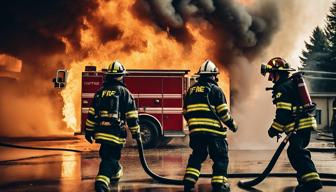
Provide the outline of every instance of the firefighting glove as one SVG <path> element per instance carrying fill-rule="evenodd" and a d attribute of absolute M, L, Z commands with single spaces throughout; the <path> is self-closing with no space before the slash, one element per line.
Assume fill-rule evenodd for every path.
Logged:
<path fill-rule="evenodd" d="M 140 139 L 140 135 L 141 137 L 140 132 L 136 132 L 138 133 L 133 133 L 132 136 L 132 138 L 136 140 Z"/>
<path fill-rule="evenodd" d="M 92 144 L 93 142 L 93 132 L 90 132 L 86 131 L 85 134 L 85 138 L 88 142 Z"/>
<path fill-rule="evenodd" d="M 237 124 L 232 120 L 230 120 L 226 123 L 228 127 L 232 132 L 237 132 L 238 128 Z"/>
<path fill-rule="evenodd" d="M 268 134 L 270 138 L 272 138 L 279 135 L 279 132 L 275 129 L 271 127 L 271 128 L 268 129 Z"/>

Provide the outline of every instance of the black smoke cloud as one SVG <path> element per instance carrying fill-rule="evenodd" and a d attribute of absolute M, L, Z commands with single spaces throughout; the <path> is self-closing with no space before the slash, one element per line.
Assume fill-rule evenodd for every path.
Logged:
<path fill-rule="evenodd" d="M 8 81 L 0 76 L 0 89 L 2 92 L 0 99 L 1 108 L 0 113 L 0 136 L 10 137 L 15 136 L 36 136 L 61 135 L 69 132 L 61 122 L 62 116 L 62 100 L 59 93 L 53 89 L 51 80 L 55 73 L 56 69 L 62 68 L 67 64 L 66 57 L 66 46 L 65 41 L 68 42 L 72 49 L 76 51 L 81 50 L 80 39 L 80 31 L 86 27 L 84 20 L 93 17 L 95 11 L 98 7 L 98 3 L 94 0 L 57 0 L 53 1 L 39 0 L 4 0 L 0 2 L 0 54 L 5 54 L 13 56 L 22 61 L 22 69 L 19 77 L 20 81 Z M 111 32 L 116 29 L 110 29 Z M 104 36 L 105 39 L 109 37 Z"/>
<path fill-rule="evenodd" d="M 71 44 L 73 48 L 78 49 L 80 48 L 79 39 L 80 41 L 80 29 L 83 28 L 83 22 L 84 16 L 90 16 L 94 10 L 99 6 L 94 0 L 58 0 L 54 1 L 36 0 L 5 0 L 0 2 L 0 24 L 1 28 L 0 33 L 0 52 L 12 55 L 23 60 L 35 58 L 41 56 L 47 57 L 54 54 L 60 53 L 64 53 L 65 49 L 65 45 L 61 38 L 67 39 Z"/>
<path fill-rule="evenodd" d="M 278 6 L 275 1 L 260 0 L 255 2 L 252 8 L 249 9 L 234 0 L 169 0 L 165 1 L 157 0 L 138 0 L 134 7 L 137 14 L 153 22 L 164 30 L 169 28 L 168 33 L 178 41 L 185 44 L 192 43 L 194 39 L 185 26 L 189 22 L 195 23 L 205 21 L 209 23 L 213 26 L 213 30 L 204 31 L 204 34 L 215 40 L 217 49 L 215 50 L 217 59 L 226 65 L 230 65 L 235 57 L 239 56 L 243 56 L 251 60 L 260 53 L 263 48 L 269 44 L 272 36 L 278 30 L 279 19 Z M 179 30 L 179 34 L 174 32 Z"/>

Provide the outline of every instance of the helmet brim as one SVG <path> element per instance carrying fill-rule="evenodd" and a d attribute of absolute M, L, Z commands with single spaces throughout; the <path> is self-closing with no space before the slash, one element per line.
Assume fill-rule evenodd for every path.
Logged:
<path fill-rule="evenodd" d="M 195 75 L 217 75 L 220 73 L 218 72 L 199 72 L 195 73 Z"/>
<path fill-rule="evenodd" d="M 126 75 L 127 74 L 126 70 L 125 72 L 105 72 L 106 75 L 113 75 L 117 76 L 122 75 Z"/>

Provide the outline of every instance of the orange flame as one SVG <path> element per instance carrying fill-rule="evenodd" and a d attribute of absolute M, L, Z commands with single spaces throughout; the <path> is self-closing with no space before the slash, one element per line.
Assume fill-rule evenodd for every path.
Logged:
<path fill-rule="evenodd" d="M 212 27 L 205 22 L 196 25 L 190 24 L 186 26 L 196 41 L 188 48 L 169 36 L 167 32 L 150 25 L 144 23 L 133 15 L 130 10 L 135 1 L 133 0 L 124 1 L 101 1 L 99 9 L 95 16 L 97 20 L 103 21 L 112 26 L 118 26 L 123 32 L 121 39 L 110 41 L 105 44 L 101 44 L 98 38 L 98 34 L 95 30 L 95 26 L 87 22 L 87 28 L 81 31 L 81 45 L 84 50 L 88 50 L 87 56 L 81 60 L 71 63 L 67 87 L 62 92 L 62 96 L 65 104 L 63 109 L 64 119 L 68 126 L 75 130 L 79 129 L 80 109 L 81 75 L 85 65 L 96 65 L 98 69 L 106 68 L 109 63 L 116 59 L 120 61 L 129 69 L 190 69 L 193 75 L 205 59 L 212 59 L 218 66 L 222 65 L 214 59 L 213 52 L 215 43 L 202 35 L 201 31 Z M 226 83 L 220 85 L 224 88 L 227 94 L 229 90 L 228 84 L 229 80 L 228 73 L 221 67 L 221 72 L 220 79 Z M 132 49 L 125 51 L 125 47 L 131 47 Z M 72 50 L 68 47 L 67 50 Z"/>

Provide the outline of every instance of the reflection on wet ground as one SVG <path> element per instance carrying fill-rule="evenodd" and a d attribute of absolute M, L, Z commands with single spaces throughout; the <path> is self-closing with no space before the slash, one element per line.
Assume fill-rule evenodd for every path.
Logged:
<path fill-rule="evenodd" d="M 82 153 L 63 152 L 55 151 L 38 151 L 22 149 L 16 149 L 0 147 L 0 191 L 94 191 L 93 185 L 99 163 L 99 159 L 97 150 L 99 145 L 87 145 L 82 139 L 75 142 L 71 141 L 37 141 L 24 142 L 20 144 L 35 146 L 58 147 L 74 148 L 86 151 Z M 133 147 L 128 147 L 123 150 L 123 154 L 121 162 L 124 168 L 124 175 L 118 185 L 112 186 L 112 191 L 134 191 L 138 192 L 157 191 L 184 191 L 181 186 L 166 185 L 155 182 L 144 172 L 139 161 L 137 149 Z M 188 157 L 190 153 L 190 149 L 185 145 L 173 142 L 169 147 L 159 149 L 147 150 L 146 157 L 151 169 L 156 173 L 170 178 L 181 179 L 183 176 Z M 238 150 L 236 151 L 230 151 L 230 159 L 229 172 L 234 173 L 260 172 L 265 168 L 274 151 L 248 151 Z M 249 191 L 275 191 L 288 192 L 293 191 L 297 179 L 292 178 L 269 178 L 254 189 Z M 336 173 L 336 168 L 335 163 L 336 157 L 336 153 L 313 153 L 312 156 L 320 172 Z M 284 152 L 275 167 L 273 172 L 291 172 L 293 171 Z M 211 191 L 210 180 L 207 178 L 201 178 L 198 183 L 196 191 Z M 230 183 L 233 192 L 246 191 L 237 187 L 237 182 L 241 179 L 231 179 Z M 202 168 L 203 173 L 211 173 L 211 161 L 207 160 Z M 336 191 L 336 187 L 325 187 L 322 191 L 328 192 Z"/>

